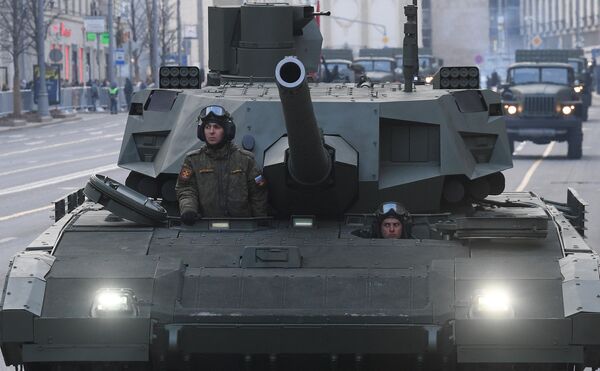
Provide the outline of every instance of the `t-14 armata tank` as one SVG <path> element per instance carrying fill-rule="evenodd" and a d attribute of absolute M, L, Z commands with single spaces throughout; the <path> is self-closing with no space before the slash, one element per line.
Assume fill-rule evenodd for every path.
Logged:
<path fill-rule="evenodd" d="M 446 67 L 437 72 L 432 85 L 412 85 L 417 71 L 416 6 L 406 6 L 404 83 L 315 84 L 307 82 L 318 66 L 321 38 L 313 7 L 259 4 L 209 9 L 210 85 L 200 89 L 185 89 L 198 84 L 197 68 L 162 67 L 160 88 L 138 92 L 133 98 L 118 164 L 131 172 L 126 186 L 98 174 L 85 187 L 86 202 L 79 191 L 56 205 L 57 222 L 10 263 L 0 311 L 2 352 L 7 365 L 24 365 L 26 370 L 262 370 L 557 369 L 568 370 L 599 366 L 600 316 L 598 257 L 583 240 L 585 203 L 570 189 L 567 204 L 553 203 L 527 192 L 504 193 L 503 171 L 512 165 L 499 95 L 479 88 L 478 70 L 470 67 Z M 185 154 L 201 146 L 195 134 L 200 109 L 215 103 L 230 112 L 237 127 L 236 144 L 253 153 L 267 181 L 271 216 L 264 218 L 203 218 L 190 227 L 180 223 L 174 188 Z M 374 210 L 384 201 L 402 202 L 411 214 L 409 239 L 364 238 L 357 232 L 372 226 Z"/>

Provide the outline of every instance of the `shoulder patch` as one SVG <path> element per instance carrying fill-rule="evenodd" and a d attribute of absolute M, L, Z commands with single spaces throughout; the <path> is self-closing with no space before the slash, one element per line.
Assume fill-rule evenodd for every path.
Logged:
<path fill-rule="evenodd" d="M 183 166 L 180 172 L 179 177 L 180 179 L 184 181 L 188 181 L 191 177 L 193 173 L 192 169 L 187 166 Z"/>

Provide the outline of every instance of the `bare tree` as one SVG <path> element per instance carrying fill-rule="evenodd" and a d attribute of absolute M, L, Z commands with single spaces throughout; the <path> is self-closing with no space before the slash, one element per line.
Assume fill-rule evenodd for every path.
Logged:
<path fill-rule="evenodd" d="M 40 50 L 40 44 L 39 46 L 37 36 L 38 26 L 36 21 L 38 8 L 38 0 L 23 0 L 30 16 L 23 20 L 25 25 L 24 30 L 27 33 L 27 37 L 32 41 L 30 44 L 34 50 L 34 54 L 37 55 L 37 51 Z M 48 29 L 53 22 L 60 16 L 60 13 L 56 11 L 52 13 L 50 11 L 53 7 L 54 1 L 50 0 L 51 1 L 44 1 L 44 22 L 42 26 L 43 28 L 44 41 L 46 40 L 48 33 Z"/>
<path fill-rule="evenodd" d="M 131 33 L 129 41 L 130 45 L 129 49 L 131 54 L 131 59 L 133 60 L 134 72 L 134 79 L 138 81 L 141 80 L 139 64 L 139 60 L 141 56 L 148 47 L 149 43 L 149 19 L 147 15 L 147 1 L 143 0 L 131 0 L 131 13 L 128 21 L 129 27 Z"/>
<path fill-rule="evenodd" d="M 8 53 L 12 61 L 14 70 L 13 83 L 13 117 L 20 117 L 22 113 L 22 102 L 21 97 L 19 59 L 26 51 L 30 47 L 32 40 L 25 31 L 25 24 L 23 20 L 31 17 L 28 9 L 25 5 L 23 0 L 0 0 L 0 34 L 4 35 L 0 39 L 0 48 Z"/>
<path fill-rule="evenodd" d="M 172 19 L 175 17 L 175 6 L 168 0 L 160 0 L 159 25 L 159 41 L 161 52 L 161 62 L 163 65 L 166 61 L 166 57 L 171 51 L 174 45 L 176 38 L 176 29 L 170 27 Z"/>

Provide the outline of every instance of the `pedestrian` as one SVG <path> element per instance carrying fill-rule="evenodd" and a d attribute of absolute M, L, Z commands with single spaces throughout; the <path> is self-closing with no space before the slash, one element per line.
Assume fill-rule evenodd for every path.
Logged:
<path fill-rule="evenodd" d="M 97 81 L 90 81 L 90 85 L 91 105 L 91 111 L 96 112 L 97 108 L 97 101 L 99 97 L 99 90 Z"/>
<path fill-rule="evenodd" d="M 112 84 L 111 82 L 109 89 L 108 88 L 109 93 L 110 103 L 110 113 L 113 114 L 117 114 L 118 112 L 118 102 L 119 88 L 115 82 L 113 82 Z"/>
<path fill-rule="evenodd" d="M 133 92 L 133 85 L 130 79 L 128 78 L 126 78 L 124 87 L 124 91 L 127 107 L 127 109 L 128 111 L 131 103 Z"/>
<path fill-rule="evenodd" d="M 212 105 L 203 108 L 198 118 L 197 135 L 206 145 L 200 149 L 187 154 L 181 169 L 176 186 L 176 191 L 180 209 L 182 223 L 192 225 L 199 216 L 210 217 L 246 217 L 267 216 L 267 195 L 266 182 L 258 169 L 252 153 L 241 149 L 231 143 L 235 135 L 235 125 L 230 115 L 222 106 Z"/>

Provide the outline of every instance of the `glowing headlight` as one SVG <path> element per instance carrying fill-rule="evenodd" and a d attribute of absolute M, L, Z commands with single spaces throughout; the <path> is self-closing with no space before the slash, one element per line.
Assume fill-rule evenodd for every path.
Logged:
<path fill-rule="evenodd" d="M 576 86 L 575 85 L 574 90 L 576 93 L 581 93 L 583 90 L 583 86 Z"/>
<path fill-rule="evenodd" d="M 433 76 L 427 76 L 426 78 L 425 76 L 425 80 L 426 84 L 431 84 L 433 80 Z"/>
<path fill-rule="evenodd" d="M 574 108 L 574 106 L 563 106 L 561 110 L 561 112 L 565 115 L 569 115 L 573 112 Z"/>
<path fill-rule="evenodd" d="M 107 317 L 136 316 L 138 312 L 135 295 L 131 289 L 119 288 L 103 288 L 96 292 L 93 303 L 91 313 L 92 317 Z"/>
<path fill-rule="evenodd" d="M 511 105 L 506 104 L 504 107 L 505 111 L 510 115 L 515 115 L 518 111 L 518 107 L 515 105 Z"/>
<path fill-rule="evenodd" d="M 507 318 L 514 317 L 514 312 L 510 298 L 506 291 L 499 289 L 489 289 L 487 290 L 481 290 L 474 295 L 473 300 L 469 314 L 470 317 L 477 318 Z"/>

